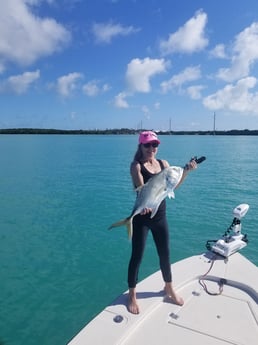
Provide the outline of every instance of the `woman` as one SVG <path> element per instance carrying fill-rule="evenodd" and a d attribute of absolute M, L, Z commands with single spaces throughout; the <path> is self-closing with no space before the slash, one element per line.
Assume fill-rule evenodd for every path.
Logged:
<path fill-rule="evenodd" d="M 175 303 L 179 305 L 183 305 L 184 301 L 175 291 L 172 284 L 172 277 L 170 260 L 169 239 L 169 231 L 166 216 L 166 202 L 164 199 L 159 207 L 158 212 L 151 220 L 150 215 L 151 209 L 145 209 L 140 215 L 136 215 L 133 219 L 132 253 L 128 269 L 128 284 L 129 288 L 128 303 L 128 309 L 131 313 L 136 314 L 140 312 L 136 296 L 136 286 L 138 279 L 138 274 L 145 247 L 148 231 L 151 230 L 152 234 L 157 250 L 160 262 L 160 266 L 165 286 L 164 290 L 167 296 Z M 139 144 L 133 161 L 130 168 L 131 177 L 135 188 L 142 186 L 150 178 L 165 168 L 170 166 L 166 160 L 155 159 L 160 141 L 155 133 L 151 131 L 143 131 L 139 137 Z M 196 161 L 192 160 L 186 165 L 181 179 L 178 185 L 182 182 L 189 171 L 197 167 Z"/>

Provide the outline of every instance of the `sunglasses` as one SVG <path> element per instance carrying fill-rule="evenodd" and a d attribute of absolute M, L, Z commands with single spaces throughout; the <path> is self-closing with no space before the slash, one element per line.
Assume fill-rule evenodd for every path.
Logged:
<path fill-rule="evenodd" d="M 143 144 L 144 148 L 148 148 L 152 147 L 153 148 L 157 148 L 159 145 L 159 143 L 155 142 L 151 143 L 149 143 Z"/>

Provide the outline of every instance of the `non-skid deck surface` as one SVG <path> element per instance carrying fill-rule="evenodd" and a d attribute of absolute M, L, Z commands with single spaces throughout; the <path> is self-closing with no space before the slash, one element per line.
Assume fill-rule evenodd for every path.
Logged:
<path fill-rule="evenodd" d="M 127 311 L 126 305 L 127 297 L 127 292 L 123 294 L 86 326 L 82 330 L 68 345 L 76 345 L 88 344 L 101 345 L 131 345 L 150 345 L 165 344 L 187 345 L 191 344 L 206 345 L 220 345 L 224 344 L 247 345 L 258 345 L 258 268 L 239 253 L 234 254 L 226 260 L 217 256 L 210 272 L 203 278 L 209 293 L 217 293 L 219 289 L 219 282 L 224 278 L 223 292 L 219 295 L 209 295 L 199 283 L 199 278 L 207 272 L 211 266 L 211 259 L 214 254 L 207 253 L 202 255 L 191 257 L 173 264 L 172 268 L 177 292 L 184 298 L 185 302 L 182 307 L 173 304 L 164 297 L 161 273 L 157 272 L 139 283 L 137 287 L 137 296 L 141 311 L 140 315 L 133 315 Z"/>

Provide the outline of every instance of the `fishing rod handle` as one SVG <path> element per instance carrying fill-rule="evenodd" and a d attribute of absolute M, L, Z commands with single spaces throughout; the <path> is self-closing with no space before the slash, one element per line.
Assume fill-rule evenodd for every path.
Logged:
<path fill-rule="evenodd" d="M 206 161 L 206 157 L 204 156 L 200 156 L 202 157 L 197 158 L 197 156 L 196 156 L 192 159 L 195 160 L 196 163 L 199 164 L 203 162 L 205 159 Z"/>

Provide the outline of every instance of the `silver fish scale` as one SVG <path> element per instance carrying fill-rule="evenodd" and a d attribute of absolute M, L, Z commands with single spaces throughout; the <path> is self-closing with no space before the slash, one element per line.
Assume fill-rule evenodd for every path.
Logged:
<path fill-rule="evenodd" d="M 142 212 L 145 208 L 149 208 L 153 210 L 150 218 L 154 217 L 157 211 L 160 204 L 167 196 L 171 198 L 172 196 L 174 199 L 174 190 L 181 179 L 183 173 L 183 169 L 181 167 L 171 166 L 164 169 L 158 174 L 154 176 L 145 184 L 140 188 L 137 196 L 133 210 L 131 216 L 132 217 Z"/>

